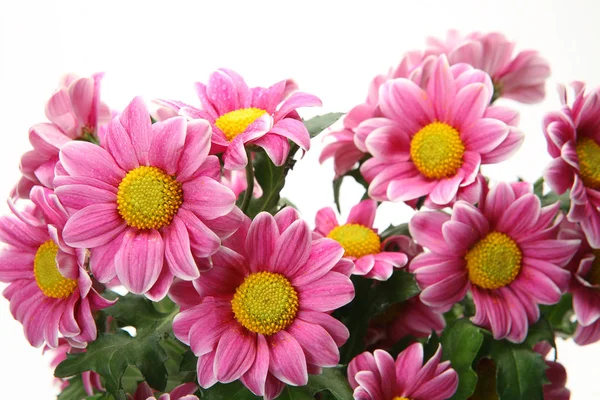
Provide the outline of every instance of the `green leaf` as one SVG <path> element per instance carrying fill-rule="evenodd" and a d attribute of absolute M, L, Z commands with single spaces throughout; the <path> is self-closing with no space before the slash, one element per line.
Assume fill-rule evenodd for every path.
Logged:
<path fill-rule="evenodd" d="M 420 290 L 413 274 L 403 270 L 395 270 L 389 279 L 378 284 L 375 290 L 373 290 L 374 296 L 371 305 L 371 314 L 378 314 L 383 312 L 390 306 L 394 304 L 403 302 L 419 294 Z"/>
<path fill-rule="evenodd" d="M 531 348 L 536 344 L 542 341 L 546 341 L 550 343 L 555 349 L 556 347 L 555 338 L 553 329 L 550 323 L 544 318 L 540 318 L 538 322 L 533 325 L 529 327 L 527 336 L 524 342 Z"/>
<path fill-rule="evenodd" d="M 470 397 L 474 392 L 477 382 L 477 376 L 472 367 L 477 354 L 483 343 L 484 337 L 479 328 L 473 325 L 467 318 L 457 320 L 448 326 L 444 330 L 440 340 L 442 345 L 443 355 L 443 360 L 449 360 L 453 369 L 458 373 L 459 379 L 459 383 L 458 388 L 451 400 L 464 400 Z"/>
<path fill-rule="evenodd" d="M 561 336 L 566 337 L 573 335 L 576 328 L 576 323 L 571 322 L 571 318 L 574 313 L 572 303 L 572 295 L 568 293 L 563 295 L 558 303 L 550 306 L 540 306 L 541 314 Z"/>
<path fill-rule="evenodd" d="M 192 371 L 196 372 L 198 358 L 194 354 L 191 350 L 188 350 L 184 355 L 181 362 L 180 367 L 180 371 Z"/>
<path fill-rule="evenodd" d="M 280 193 L 285 184 L 285 178 L 287 170 L 285 165 L 280 167 L 275 166 L 265 152 L 257 152 L 255 155 L 254 165 L 255 171 L 255 177 L 262 189 L 263 195 L 259 198 L 253 198 L 250 203 L 247 214 L 251 219 L 263 210 L 274 214 L 277 210 L 277 206 L 280 199 Z"/>
<path fill-rule="evenodd" d="M 88 396 L 83 385 L 82 379 L 80 375 L 70 379 L 67 387 L 58 395 L 57 400 L 80 400 L 85 398 Z"/>
<path fill-rule="evenodd" d="M 544 399 L 542 386 L 547 382 L 545 371 L 546 365 L 540 354 L 534 352 L 521 344 L 514 344 L 507 341 L 493 341 L 491 348 L 491 355 L 496 364 L 497 372 L 497 389 L 499 400 L 542 400 Z"/>
<path fill-rule="evenodd" d="M 311 399 L 314 399 L 315 394 L 320 392 L 327 391 L 332 394 L 334 399 L 341 400 L 352 399 L 352 390 L 343 371 L 343 367 L 336 367 L 334 368 L 323 368 L 323 373 L 319 375 L 309 375 L 308 387 L 313 396 Z"/>
<path fill-rule="evenodd" d="M 97 340 L 88 345 L 86 352 L 70 355 L 55 369 L 55 375 L 62 378 L 72 376 L 87 371 L 94 371 L 100 374 L 104 380 L 106 389 L 118 400 L 125 400 L 125 391 L 123 387 L 123 378 L 128 367 L 133 366 L 137 368 L 151 387 L 161 391 L 165 388 L 167 381 L 167 371 L 164 363 L 169 359 L 167 354 L 161 346 L 162 342 L 168 338 L 171 331 L 172 320 L 179 308 L 172 305 L 170 312 L 159 312 L 151 302 L 143 297 L 130 294 L 122 298 L 114 305 L 103 311 L 117 320 L 120 326 L 132 326 L 136 328 L 136 336 L 132 337 L 124 331 L 120 331 L 114 334 L 100 334 Z M 168 301 L 159 307 L 168 307 Z"/>
<path fill-rule="evenodd" d="M 218 383 L 208 389 L 201 389 L 202 396 L 202 400 L 249 400 L 262 399 L 256 396 L 250 391 L 239 381 L 236 381 L 228 384 L 224 384 Z"/>
<path fill-rule="evenodd" d="M 277 398 L 277 400 L 314 400 L 314 395 L 311 394 L 306 387 L 302 387 L 286 386 L 282 392 Z"/>
<path fill-rule="evenodd" d="M 313 117 L 308 120 L 304 120 L 303 122 L 307 129 L 310 135 L 310 138 L 313 138 L 329 127 L 342 117 L 344 113 L 335 112 Z"/>
<path fill-rule="evenodd" d="M 344 177 L 344 175 L 333 180 L 333 188 L 334 200 L 338 213 L 341 213 L 340 198 L 340 193 L 341 187 Z"/>
<path fill-rule="evenodd" d="M 391 225 L 380 234 L 380 235 L 383 241 L 384 240 L 390 237 L 395 236 L 402 235 L 411 237 L 410 236 L 410 234 L 407 223 L 404 223 L 397 226 Z"/>

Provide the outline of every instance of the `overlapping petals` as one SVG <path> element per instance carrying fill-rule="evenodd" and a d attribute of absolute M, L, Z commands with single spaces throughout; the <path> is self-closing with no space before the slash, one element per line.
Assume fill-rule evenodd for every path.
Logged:
<path fill-rule="evenodd" d="M 531 191 L 530 185 L 525 183 L 510 184 L 500 183 L 483 196 L 476 207 L 460 200 L 453 207 L 451 216 L 441 212 L 419 212 L 412 219 L 409 225 L 411 233 L 417 242 L 431 251 L 416 257 L 410 264 L 410 271 L 415 273 L 417 281 L 422 290 L 420 298 L 427 305 L 447 311 L 470 290 L 476 307 L 476 314 L 473 319 L 474 323 L 490 329 L 496 339 L 505 338 L 514 342 L 523 342 L 528 330 L 528 325 L 538 320 L 540 314 L 538 304 L 555 304 L 568 287 L 570 272 L 564 268 L 579 247 L 580 241 L 557 239 L 560 217 L 557 218 L 558 204 L 542 207 L 539 200 Z M 495 257 L 506 257 L 501 264 L 495 265 L 487 258 L 490 252 L 499 252 Z M 466 258 L 469 254 L 478 258 L 470 271 Z M 494 247 L 480 244 L 490 240 L 496 241 Z M 487 289 L 482 278 L 489 279 Z M 470 253 L 478 245 L 477 253 Z"/>
<path fill-rule="evenodd" d="M 332 239 L 313 239 L 308 225 L 299 218 L 294 208 L 286 208 L 273 216 L 266 213 L 259 214 L 251 223 L 249 219 L 236 233 L 224 241 L 224 245 L 212 258 L 214 267 L 193 283 L 198 294 L 182 295 L 189 283 L 178 283 L 171 297 L 183 305 L 183 311 L 175 317 L 173 328 L 176 338 L 189 345 L 198 358 L 198 380 L 201 386 L 208 389 L 218 381 L 226 383 L 239 379 L 254 393 L 267 399 L 273 399 L 283 390 L 284 384 L 303 385 L 307 383 L 308 373 L 320 373 L 322 367 L 338 365 L 339 357 L 338 349 L 347 339 L 349 334 L 345 326 L 330 315 L 332 311 L 350 302 L 354 296 L 354 288 L 348 276 L 352 268 L 352 262 L 342 258 L 344 249 Z M 297 312 L 291 306 L 285 309 L 288 322 L 264 334 L 246 327 L 252 316 L 243 319 L 233 312 L 233 299 L 237 305 L 255 301 L 253 297 L 236 298 L 242 284 L 248 285 L 249 277 L 260 278 L 265 276 L 289 283 L 297 296 Z M 281 298 L 276 296 L 264 304 L 278 303 Z M 269 291 L 279 287 L 265 284 Z M 287 294 L 291 293 L 288 285 Z"/>
<path fill-rule="evenodd" d="M 449 399 L 456 392 L 458 385 L 458 374 L 452 369 L 449 361 L 441 362 L 442 352 L 440 346 L 432 357 L 424 364 L 423 353 L 423 346 L 419 343 L 414 343 L 399 354 L 395 361 L 385 350 L 377 350 L 373 353 L 366 352 L 359 355 L 352 360 L 348 367 L 348 379 L 351 386 L 354 390 L 354 399 L 361 400 L 387 400 L 397 398 L 439 400 Z"/>
<path fill-rule="evenodd" d="M 534 345 L 533 350 L 542 355 L 545 361 L 547 367 L 546 372 L 546 376 L 549 382 L 543 386 L 544 400 L 570 400 L 570 391 L 566 388 L 567 378 L 567 373 L 563 365 L 555 361 L 546 360 L 553 347 L 548 342 L 544 341 Z"/>

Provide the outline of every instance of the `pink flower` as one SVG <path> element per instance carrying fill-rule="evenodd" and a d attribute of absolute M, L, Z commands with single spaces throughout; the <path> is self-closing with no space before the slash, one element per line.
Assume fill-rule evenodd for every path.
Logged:
<path fill-rule="evenodd" d="M 183 311 L 174 318 L 173 331 L 177 338 L 189 346 L 198 357 L 198 381 L 203 388 L 211 387 L 217 381 L 227 383 L 238 379 L 254 393 L 267 399 L 276 398 L 286 384 L 301 386 L 307 384 L 308 373 L 319 374 L 322 367 L 336 366 L 339 361 L 339 347 L 348 339 L 349 333 L 343 324 L 330 315 L 332 311 L 350 302 L 354 296 L 353 284 L 348 278 L 353 262 L 342 258 L 343 250 L 337 242 L 327 238 L 313 239 L 307 223 L 299 219 L 296 210 L 288 206 L 273 217 L 263 211 L 251 223 L 249 218 L 212 258 L 214 267 L 193 283 L 199 295 L 191 294 L 184 302 Z"/>
<path fill-rule="evenodd" d="M 71 214 L 64 231 L 65 241 L 74 247 L 91 249 L 90 268 L 99 282 L 109 282 L 116 276 L 129 291 L 157 300 L 165 296 L 174 276 L 187 280 L 197 279 L 200 275 L 197 260 L 214 254 L 220 246 L 221 238 L 231 235 L 237 228 L 242 219 L 242 213 L 235 205 L 235 194 L 217 181 L 220 177 L 220 165 L 216 156 L 208 156 L 211 130 L 207 121 L 187 121 L 182 116 L 151 124 L 149 114 L 142 100 L 136 97 L 120 115 L 109 124 L 104 144 L 100 146 L 80 141 L 67 143 L 62 149 L 55 182 L 57 195 Z"/>
<path fill-rule="evenodd" d="M 351 386 L 354 390 L 354 400 L 402 400 L 413 399 L 444 400 L 448 399 L 456 392 L 458 385 L 458 375 L 450 366 L 450 361 L 440 362 L 442 354 L 440 346 L 433 357 L 423 364 L 423 346 L 419 343 L 414 343 L 400 353 L 395 361 L 391 355 L 383 350 L 377 350 L 373 353 L 365 352 L 354 358 L 348 365 L 348 379 Z"/>
<path fill-rule="evenodd" d="M 525 182 L 512 184 L 500 183 L 484 195 L 476 207 L 462 201 L 457 202 L 453 207 L 451 216 L 440 211 L 417 213 L 409 223 L 410 231 L 415 240 L 431 251 L 416 257 L 409 266 L 422 290 L 420 297 L 424 304 L 445 311 L 461 300 L 470 288 L 477 312 L 472 321 L 491 330 L 495 339 L 505 338 L 513 342 L 522 342 L 526 336 L 529 324 L 538 320 L 540 315 L 538 304 L 556 304 L 567 287 L 570 277 L 569 271 L 564 268 L 579 247 L 579 240 L 557 240 L 560 218 L 557 218 L 558 203 L 542 208 L 540 201 L 531 191 L 531 186 Z"/>
<path fill-rule="evenodd" d="M 71 74 L 62 78 L 58 89 L 52 96 L 46 105 L 46 115 L 50 123 L 41 123 L 33 126 L 29 132 L 29 139 L 33 147 L 31 151 L 24 154 L 21 160 L 21 171 L 24 176 L 17 186 L 17 193 L 22 198 L 28 198 L 30 189 L 37 183 L 49 188 L 53 188 L 54 168 L 59 156 L 59 150 L 67 143 L 76 139 L 97 139 L 98 128 L 110 120 L 111 114 L 107 106 L 100 102 L 100 84 L 103 74 L 96 74 L 91 77 L 78 77 Z"/>
<path fill-rule="evenodd" d="M 13 206 L 13 214 L 0 217 L 0 241 L 6 245 L 0 253 L 0 281 L 10 284 L 2 293 L 10 302 L 10 309 L 14 318 L 23 324 L 25 336 L 32 346 L 38 347 L 45 343 L 50 348 L 59 347 L 59 334 L 63 336 L 72 347 L 85 347 L 87 343 L 96 339 L 97 331 L 93 315 L 94 311 L 110 306 L 112 302 L 101 297 L 92 286 L 92 282 L 85 269 L 85 251 L 70 247 L 63 240 L 63 228 L 67 218 L 67 214 L 51 190 L 36 186 L 31 190 L 31 198 L 34 204 L 28 203 L 24 210 L 19 211 Z"/>
<path fill-rule="evenodd" d="M 400 268 L 406 265 L 408 259 L 405 253 L 384 251 L 382 246 L 381 239 L 373 225 L 378 203 L 372 200 L 364 200 L 352 208 L 345 224 L 340 226 L 333 210 L 329 207 L 319 210 L 316 216 L 316 222 L 315 233 L 336 240 L 344 249 L 344 257 L 354 261 L 355 267 L 353 274 L 380 280 L 388 280 L 392 274 L 394 267 Z"/>
<path fill-rule="evenodd" d="M 563 222 L 559 239 L 581 240 L 581 245 L 568 266 L 572 273 L 569 289 L 573 297 L 573 308 L 578 324 L 574 337 L 575 342 L 580 345 L 585 345 L 597 342 L 600 338 L 600 251 L 591 248 L 579 224 Z"/>
<path fill-rule="evenodd" d="M 246 170 L 223 170 L 223 174 L 221 178 L 221 183 L 232 190 L 237 198 L 243 192 L 247 189 L 247 185 Z M 254 181 L 253 196 L 257 198 L 261 197 L 263 193 L 261 188 L 258 182 L 255 177 Z"/>
<path fill-rule="evenodd" d="M 429 49 L 425 53 L 435 55 L 446 54 L 451 65 L 462 63 L 466 63 L 489 74 L 493 82 L 495 91 L 493 99 L 501 97 L 510 99 L 525 103 L 539 103 L 545 96 L 545 83 L 550 74 L 550 68 L 548 62 L 540 56 L 537 51 L 530 50 L 522 51 L 513 57 L 515 43 L 507 40 L 502 34 L 496 32 L 484 34 L 476 32 L 463 37 L 456 31 L 450 30 L 445 41 L 434 38 L 428 38 Z"/>
<path fill-rule="evenodd" d="M 310 136 L 296 110 L 300 107 L 321 106 L 321 101 L 312 95 L 296 91 L 297 87 L 295 83 L 289 80 L 281 81 L 268 88 L 249 88 L 241 76 L 229 69 L 220 69 L 210 75 L 208 86 L 197 82 L 196 89 L 201 102 L 201 109 L 174 103 L 173 105 L 181 107 L 180 113 L 194 119 L 204 119 L 209 121 L 213 128 L 211 154 L 222 153 L 225 169 L 242 169 L 248 162 L 245 147 L 252 145 L 262 147 L 277 167 L 283 165 L 288 155 L 290 147 L 288 139 L 295 143 L 306 152 L 310 146 Z"/>
<path fill-rule="evenodd" d="M 375 200 L 410 201 L 426 195 L 431 202 L 440 205 L 448 204 L 455 198 L 459 190 L 475 183 L 481 164 L 497 163 L 509 157 L 521 144 L 524 135 L 510 126 L 518 118 L 513 110 L 489 105 L 494 90 L 488 74 L 464 64 L 458 64 L 450 67 L 445 56 L 439 56 L 425 91 L 410 80 L 401 78 L 386 82 L 380 89 L 380 107 L 383 117 L 366 120 L 357 128 L 365 134 L 357 134 L 355 141 L 363 140 L 364 145 L 373 157 L 361 165 L 361 173 L 369 183 L 369 196 Z"/>
<path fill-rule="evenodd" d="M 59 340 L 59 346 L 55 349 L 45 346 L 44 352 L 49 351 L 52 356 L 52 360 L 49 366 L 54 369 L 63 361 L 67 358 L 67 354 L 81 351 L 81 349 L 73 348 L 70 345 L 65 339 L 61 338 Z M 105 392 L 105 388 L 102 384 L 100 375 L 92 371 L 86 371 L 81 374 L 81 377 L 84 389 L 88 396 L 93 396 L 95 392 Z M 66 379 L 56 378 L 54 379 L 59 382 L 61 391 L 65 391 L 63 390 L 70 385 L 70 380 Z"/>
<path fill-rule="evenodd" d="M 570 221 L 580 223 L 590 245 L 594 248 L 600 248 L 600 138 L 599 134 L 600 118 L 600 88 L 585 94 L 585 86 L 581 83 L 574 83 L 573 88 L 576 94 L 575 99 L 572 104 L 568 105 L 565 87 L 559 87 L 559 93 L 563 106 L 561 110 L 547 114 L 544 119 L 544 132 L 548 146 L 548 151 L 553 158 L 543 176 L 553 191 L 560 195 L 570 188 L 571 207 L 567 217 Z"/>
<path fill-rule="evenodd" d="M 546 376 L 550 384 L 545 384 L 543 387 L 544 400 L 570 400 L 570 391 L 565 387 L 567 380 L 567 373 L 564 367 L 560 363 L 553 361 L 546 361 L 545 362 L 547 366 L 546 372 Z M 547 342 L 543 341 L 536 344 L 532 349 L 543 356 L 544 360 L 547 356 L 553 347 Z"/>
<path fill-rule="evenodd" d="M 199 400 L 198 397 L 193 394 L 197 391 L 197 385 L 193 383 L 185 383 L 176 387 L 169 393 L 165 393 L 159 396 L 157 400 Z M 128 400 L 156 400 L 155 391 L 145 382 L 140 382 L 133 396 L 129 394 L 127 396 Z"/>

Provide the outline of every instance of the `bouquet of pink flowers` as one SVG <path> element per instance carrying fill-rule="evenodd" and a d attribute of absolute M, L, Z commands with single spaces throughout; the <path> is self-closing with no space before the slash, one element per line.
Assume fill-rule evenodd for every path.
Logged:
<path fill-rule="evenodd" d="M 331 207 L 320 209 L 313 228 L 281 193 L 288 173 L 310 147 L 310 141 L 343 115 L 335 112 L 303 120 L 297 109 L 322 105 L 318 97 L 300 91 L 292 79 L 253 89 L 235 72 L 223 68 L 195 87 L 200 101 L 192 106 L 176 100 L 133 101 L 121 111 L 114 111 L 101 101 L 101 73 L 90 77 L 66 76 L 45 107 L 48 121 L 33 126 L 28 133 L 33 149 L 21 159 L 22 177 L 8 199 L 12 214 L 0 217 L 0 281 L 9 284 L 3 292 L 30 345 L 51 351 L 62 400 L 84 399 L 239 400 L 255 399 L 390 400 L 498 399 L 503 400 L 568 400 L 565 369 L 556 361 L 555 337 L 572 337 L 580 346 L 600 341 L 600 175 L 600 89 L 587 92 L 583 83 L 572 83 L 573 97 L 560 85 L 561 108 L 545 115 L 542 131 L 553 159 L 538 182 L 491 182 L 481 174 L 481 165 L 507 161 L 524 140 L 514 102 L 536 103 L 543 99 L 550 66 L 536 51 L 515 51 L 515 44 L 499 33 L 461 35 L 451 31 L 445 40 L 429 39 L 425 50 L 408 52 L 397 67 L 373 79 L 366 100 L 343 116 L 343 127 L 327 133 L 321 161 L 334 160 L 333 194 L 339 212 L 340 185 L 348 175 L 365 189 L 364 198 L 341 219 Z M 381 202 L 404 202 L 416 210 L 409 222 L 379 231 L 373 224 Z"/>

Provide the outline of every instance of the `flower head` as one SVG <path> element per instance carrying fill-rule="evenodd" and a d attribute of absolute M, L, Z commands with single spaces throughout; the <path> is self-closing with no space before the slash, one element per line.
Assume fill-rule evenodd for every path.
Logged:
<path fill-rule="evenodd" d="M 345 224 L 339 225 L 334 211 L 329 207 L 321 209 L 317 214 L 315 231 L 318 235 L 330 238 L 340 243 L 344 250 L 344 256 L 354 261 L 355 267 L 353 274 L 380 280 L 387 280 L 392 275 L 394 267 L 399 268 L 405 266 L 408 260 L 407 255 L 401 252 L 395 252 L 385 251 L 377 231 L 373 226 L 377 205 L 374 200 L 364 200 L 352 208 Z"/>
<path fill-rule="evenodd" d="M 193 283 L 198 293 L 182 297 L 179 285 L 173 299 L 184 304 L 183 311 L 174 318 L 173 328 L 176 338 L 189 345 L 198 358 L 198 381 L 202 387 L 208 388 L 218 381 L 226 383 L 239 379 L 254 393 L 267 399 L 273 399 L 282 391 L 285 383 L 293 385 L 307 385 L 308 373 L 319 374 L 322 367 L 335 366 L 339 361 L 339 347 L 347 340 L 349 333 L 343 324 L 330 315 L 332 311 L 350 302 L 354 295 L 354 288 L 348 277 L 353 262 L 342 258 L 344 250 L 337 242 L 327 238 L 313 239 L 307 223 L 299 219 L 295 210 L 289 206 L 273 216 L 261 212 L 251 223 L 249 219 L 234 235 L 224 241 L 224 245 L 212 258 L 214 267 Z"/>
<path fill-rule="evenodd" d="M 488 75 L 465 64 L 458 64 L 450 67 L 445 56 L 441 56 L 437 59 L 425 90 L 410 80 L 401 78 L 389 81 L 381 86 L 379 106 L 383 117 L 366 120 L 359 127 L 355 141 L 365 147 L 373 157 L 361 165 L 361 173 L 369 183 L 369 194 L 374 200 L 409 201 L 425 196 L 434 204 L 444 205 L 452 201 L 460 189 L 476 183 L 480 165 L 501 162 L 517 150 L 524 136 L 512 126 L 518 118 L 513 110 L 489 105 L 493 92 L 492 84 Z"/>
<path fill-rule="evenodd" d="M 85 269 L 85 251 L 68 246 L 63 239 L 63 228 L 67 219 L 67 213 L 50 190 L 36 185 L 31 192 L 32 204 L 28 204 L 24 210 L 18 210 L 13 206 L 13 215 L 0 217 L 0 241 L 6 245 L 0 253 L 0 281 L 10 284 L 2 293 L 10 302 L 10 309 L 13 317 L 23 324 L 25 336 L 32 346 L 38 347 L 45 343 L 50 348 L 59 347 L 59 335 L 63 336 L 72 347 L 85 347 L 87 343 L 96 339 L 97 331 L 92 312 L 109 306 L 113 303 L 101 297 L 92 286 L 92 282 Z"/>
<path fill-rule="evenodd" d="M 561 110 L 549 113 L 544 119 L 544 132 L 548 146 L 548 151 L 553 158 L 543 176 L 553 191 L 561 195 L 570 188 L 571 207 L 567 217 L 570 221 L 580 223 L 590 245 L 594 248 L 600 248 L 600 137 L 598 136 L 600 123 L 600 88 L 586 93 L 584 84 L 574 82 L 573 87 L 576 94 L 575 98 L 571 105 L 567 103 L 566 89 L 560 86 L 559 91 L 563 106 Z"/>
<path fill-rule="evenodd" d="M 530 185 L 525 183 L 510 184 L 500 183 L 483 196 L 476 207 L 460 200 L 453 207 L 451 216 L 439 211 L 417 213 L 409 223 L 411 233 L 418 243 L 431 251 L 420 255 L 412 261 L 409 268 L 415 275 L 419 285 L 423 290 L 419 297 L 427 305 L 446 311 L 463 298 L 470 288 L 476 308 L 473 323 L 491 329 L 495 339 L 505 338 L 514 342 L 522 342 L 527 334 L 529 324 L 539 320 L 539 304 L 553 304 L 558 302 L 569 284 L 570 272 L 564 268 L 579 246 L 579 241 L 557 239 L 560 218 L 557 218 L 558 204 L 542 207 L 539 200 L 531 191 Z"/>
<path fill-rule="evenodd" d="M 501 97 L 510 99 L 525 103 L 539 103 L 545 96 L 545 83 L 550 74 L 550 68 L 548 62 L 540 56 L 537 51 L 529 50 L 519 52 L 516 56 L 514 55 L 515 43 L 508 40 L 502 34 L 495 32 L 484 34 L 476 32 L 463 37 L 456 31 L 450 30 L 445 41 L 430 37 L 427 42 L 429 47 L 425 53 L 435 55 L 446 54 L 451 65 L 462 63 L 466 63 L 489 74 L 494 86 L 494 99 Z"/>
<path fill-rule="evenodd" d="M 419 343 L 414 343 L 399 354 L 395 361 L 390 354 L 383 350 L 377 350 L 373 353 L 366 352 L 359 355 L 352 360 L 348 366 L 348 379 L 351 386 L 354 390 L 354 398 L 361 400 L 407 400 L 414 399 L 445 400 L 450 398 L 456 392 L 458 385 L 458 374 L 450 366 L 450 361 L 440 362 L 442 357 L 441 346 L 437 350 L 433 357 L 423 364 L 423 346 Z"/>
<path fill-rule="evenodd" d="M 33 147 L 31 151 L 24 154 L 21 160 L 21 171 L 24 175 L 16 188 L 19 196 L 23 198 L 29 198 L 29 191 L 33 185 L 39 184 L 53 189 L 54 168 L 57 163 L 60 149 L 68 142 L 78 139 L 97 140 L 99 129 L 111 119 L 111 113 L 107 106 L 100 101 L 100 84 L 103 74 L 96 74 L 91 77 L 80 77 L 70 74 L 63 77 L 57 90 L 52 96 L 46 105 L 46 115 L 50 123 L 42 123 L 34 125 L 29 132 L 29 139 Z"/>
<path fill-rule="evenodd" d="M 226 169 L 242 169 L 248 162 L 245 146 L 255 145 L 263 148 L 276 166 L 284 165 L 290 149 L 288 138 L 306 152 L 310 146 L 310 136 L 296 110 L 300 107 L 321 106 L 320 100 L 312 95 L 296 91 L 297 85 L 291 80 L 281 81 L 268 88 L 257 87 L 249 88 L 242 77 L 232 70 L 220 69 L 211 74 L 208 84 L 196 83 L 196 88 L 201 104 L 200 109 L 173 102 L 161 102 L 165 105 L 180 109 L 180 113 L 194 119 L 203 119 L 209 121 L 213 129 L 211 154 L 223 153 L 223 161 Z"/>
<path fill-rule="evenodd" d="M 220 179 L 220 166 L 217 157 L 208 155 L 211 130 L 207 121 L 187 121 L 182 117 L 176 117 L 152 124 L 147 110 L 141 99 L 137 98 L 108 127 L 104 143 L 100 146 L 85 142 L 71 142 L 63 147 L 60 154 L 59 176 L 55 177 L 56 193 L 71 214 L 64 231 L 65 241 L 74 247 L 91 249 L 90 268 L 99 282 L 108 282 L 116 277 L 131 292 L 145 295 L 155 300 L 165 296 L 174 276 L 187 280 L 195 279 L 200 275 L 197 259 L 209 257 L 218 250 L 222 238 L 232 234 L 242 219 L 241 211 L 235 206 L 235 194 L 216 180 Z"/>

